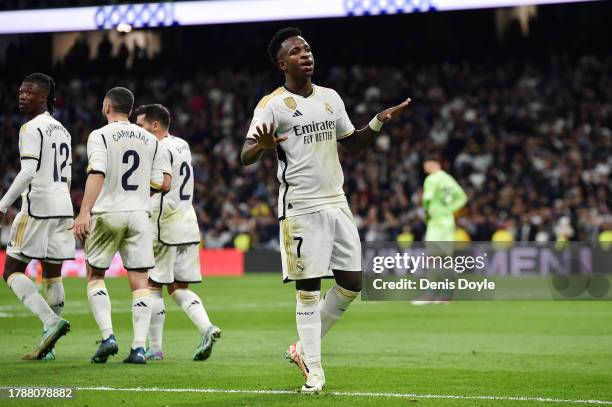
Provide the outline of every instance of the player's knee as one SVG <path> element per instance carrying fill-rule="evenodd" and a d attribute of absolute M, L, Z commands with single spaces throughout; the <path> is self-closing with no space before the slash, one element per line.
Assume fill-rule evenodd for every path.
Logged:
<path fill-rule="evenodd" d="M 158 283 L 154 281 L 150 278 L 149 277 L 148 282 L 149 287 L 156 288 L 162 288 L 162 284 Z"/>
<path fill-rule="evenodd" d="M 20 261 L 9 256 L 6 256 L 5 267 L 3 273 L 3 279 L 8 282 L 9 277 L 13 274 L 19 272 L 24 274 L 27 264 Z"/>
<path fill-rule="evenodd" d="M 361 292 L 362 288 L 362 284 L 361 280 L 356 280 L 358 281 L 354 281 L 338 283 L 339 286 L 347 290 L 355 292 Z"/>
<path fill-rule="evenodd" d="M 3 280 L 4 278 L 5 282 L 8 282 L 8 278 L 16 271 L 10 270 L 8 268 L 4 268 L 6 269 L 3 272 Z"/>
<path fill-rule="evenodd" d="M 347 290 L 355 292 L 361 292 L 362 286 L 361 273 L 353 273 L 354 275 L 350 278 L 346 278 L 336 282 L 341 287 Z"/>
<path fill-rule="evenodd" d="M 296 290 L 305 291 L 320 291 L 321 286 L 321 282 L 319 278 L 311 278 L 313 279 L 296 280 Z"/>
<path fill-rule="evenodd" d="M 339 286 L 347 290 L 355 292 L 360 292 L 362 289 L 362 272 L 352 272 L 338 271 L 334 271 L 336 282 Z"/>
<path fill-rule="evenodd" d="M 176 290 L 181 289 L 188 289 L 189 285 L 188 283 L 183 283 L 175 282 L 167 286 L 167 288 L 169 295 L 172 295 Z"/>

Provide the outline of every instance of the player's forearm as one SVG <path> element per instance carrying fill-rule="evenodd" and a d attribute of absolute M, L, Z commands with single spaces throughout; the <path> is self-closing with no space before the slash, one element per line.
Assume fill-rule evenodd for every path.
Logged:
<path fill-rule="evenodd" d="M 0 201 L 0 212 L 5 213 L 8 209 L 19 197 L 23 193 L 34 177 L 36 171 L 37 161 L 33 160 L 22 160 L 22 168 L 15 178 L 9 189 L 5 194 Z"/>
<path fill-rule="evenodd" d="M 86 183 L 84 196 L 81 205 L 80 209 L 80 213 L 90 213 L 100 193 L 103 186 L 104 180 L 104 176 L 100 174 L 89 174 Z"/>
<path fill-rule="evenodd" d="M 255 163 L 260 159 L 263 154 L 264 150 L 253 140 L 247 140 L 244 145 L 241 152 L 240 159 L 243 166 L 251 165 L 251 164 Z"/>
<path fill-rule="evenodd" d="M 459 187 L 454 196 L 456 198 L 450 204 L 449 206 L 451 210 L 451 212 L 454 212 L 462 208 L 467 202 L 467 196 L 464 191 L 460 188 Z"/>
<path fill-rule="evenodd" d="M 340 144 L 345 148 L 352 154 L 357 154 L 364 150 L 369 148 L 373 143 L 375 139 L 379 132 L 373 130 L 368 126 L 364 127 L 364 128 L 357 130 L 351 135 L 345 138 L 340 140 Z"/>

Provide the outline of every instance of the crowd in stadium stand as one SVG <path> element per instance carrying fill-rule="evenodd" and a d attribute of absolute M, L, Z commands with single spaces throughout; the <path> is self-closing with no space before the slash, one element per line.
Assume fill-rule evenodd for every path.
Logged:
<path fill-rule="evenodd" d="M 338 90 L 356 127 L 363 127 L 375 113 L 410 96 L 413 106 L 397 120 L 384 127 L 371 150 L 356 157 L 341 153 L 346 191 L 362 240 L 422 239 L 425 228 L 420 202 L 424 175 L 421 167 L 422 155 L 434 145 L 443 151 L 444 168 L 456 177 L 469 196 L 468 205 L 456 215 L 461 232 L 473 240 L 491 240 L 499 230 L 518 241 L 595 240 L 602 231 L 612 228 L 612 57 L 583 56 L 572 59 L 555 55 L 537 63 L 525 61 L 494 64 L 461 62 L 399 67 L 339 66 L 318 70 L 313 82 Z M 196 185 L 195 203 L 205 247 L 232 247 L 237 236 L 249 235 L 252 245 L 278 247 L 276 156 L 267 153 L 258 165 L 241 167 L 238 156 L 257 100 L 281 84 L 280 77 L 271 69 L 257 72 L 246 70 L 219 70 L 211 74 L 202 71 L 185 77 L 167 72 L 151 75 L 94 76 L 57 79 L 57 117 L 73 135 L 73 171 L 72 194 L 75 207 L 80 206 L 86 174 L 86 140 L 90 131 L 104 124 L 100 113 L 102 97 L 109 87 L 121 84 L 135 91 L 136 104 L 159 102 L 169 107 L 173 115 L 171 133 L 188 140 L 193 151 Z M 16 108 L 17 83 L 0 83 L 0 193 L 6 190 L 19 169 L 17 138 L 22 118 Z M 17 210 L 17 204 L 7 218 L 10 223 Z"/>

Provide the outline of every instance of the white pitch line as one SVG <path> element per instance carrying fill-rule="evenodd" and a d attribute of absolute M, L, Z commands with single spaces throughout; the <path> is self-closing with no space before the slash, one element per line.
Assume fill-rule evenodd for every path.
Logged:
<path fill-rule="evenodd" d="M 368 392 L 344 392 L 324 391 L 323 393 L 327 395 L 347 397 L 394 398 L 446 399 L 477 400 L 512 401 L 531 401 L 547 403 L 564 403 L 587 404 L 612 405 L 612 401 L 604 400 L 582 400 L 558 399 L 542 397 L 506 396 L 475 396 L 453 395 L 420 394 L 400 393 Z M 109 391 L 132 392 L 154 392 L 177 393 L 212 393 L 235 394 L 252 394 L 275 395 L 293 395 L 300 393 L 296 391 L 284 390 L 256 390 L 200 388 L 188 389 L 190 388 L 144 388 L 140 387 L 132 388 L 99 387 L 76 387 L 76 391 Z"/>

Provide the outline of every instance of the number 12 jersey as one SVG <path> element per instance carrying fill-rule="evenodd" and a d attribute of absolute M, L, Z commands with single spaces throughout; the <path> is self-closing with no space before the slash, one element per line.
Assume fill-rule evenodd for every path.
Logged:
<path fill-rule="evenodd" d="M 71 152 L 71 136 L 63 126 L 46 111 L 26 123 L 21 127 L 19 137 L 19 148 L 21 160 L 33 159 L 37 161 L 37 171 L 30 184 L 22 195 L 22 211 L 35 218 L 73 218 L 73 209 L 69 191 L 71 178 L 72 159 Z"/>

